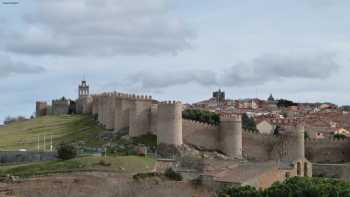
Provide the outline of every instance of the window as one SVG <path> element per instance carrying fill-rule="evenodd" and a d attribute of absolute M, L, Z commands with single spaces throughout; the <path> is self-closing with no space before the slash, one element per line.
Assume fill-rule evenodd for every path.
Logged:
<path fill-rule="evenodd" d="M 308 165 L 306 161 L 304 164 L 304 176 L 307 177 L 308 175 Z"/>
<path fill-rule="evenodd" d="M 289 178 L 290 176 L 290 172 L 286 172 L 285 174 L 285 178 Z"/>
<path fill-rule="evenodd" d="M 297 162 L 297 176 L 301 176 L 301 163 L 299 162 Z"/>

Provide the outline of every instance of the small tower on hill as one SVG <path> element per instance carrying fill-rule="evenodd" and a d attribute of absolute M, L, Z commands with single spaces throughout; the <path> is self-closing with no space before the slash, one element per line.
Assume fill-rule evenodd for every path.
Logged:
<path fill-rule="evenodd" d="M 267 100 L 269 102 L 274 102 L 275 100 L 272 94 L 271 93 Z"/>
<path fill-rule="evenodd" d="M 90 96 L 89 95 L 89 87 L 84 79 L 79 86 L 78 90 L 79 92 L 79 96 L 78 94 L 79 98 Z"/>

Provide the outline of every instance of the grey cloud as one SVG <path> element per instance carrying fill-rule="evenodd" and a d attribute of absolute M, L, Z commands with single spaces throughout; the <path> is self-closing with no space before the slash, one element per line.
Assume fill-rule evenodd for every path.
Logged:
<path fill-rule="evenodd" d="M 123 85 L 130 85 L 137 89 L 149 89 L 154 90 L 169 87 L 171 86 L 187 84 L 192 82 L 197 83 L 204 85 L 211 85 L 216 84 L 217 80 L 216 77 L 216 73 L 208 70 L 185 70 L 181 71 L 167 72 L 160 73 L 144 72 L 140 72 L 136 74 L 131 75 L 126 79 L 127 83 Z"/>
<path fill-rule="evenodd" d="M 228 69 L 223 75 L 221 83 L 227 86 L 248 85 L 261 85 L 270 81 L 277 81 L 289 78 L 318 79 L 327 78 L 339 70 L 340 66 L 335 62 L 333 54 L 319 54 L 315 55 L 308 55 L 302 56 L 296 55 L 292 56 L 280 55 L 265 55 L 254 59 L 249 63 L 243 63 L 237 64 Z"/>
<path fill-rule="evenodd" d="M 226 87 L 233 86 L 253 86 L 262 85 L 268 82 L 285 80 L 290 79 L 319 79 L 328 78 L 339 70 L 340 66 L 336 63 L 332 54 L 318 54 L 320 55 L 297 56 L 273 55 L 267 55 L 256 58 L 249 62 L 245 62 L 239 63 L 220 72 L 217 72 L 209 70 L 190 70 L 171 72 L 153 73 L 155 72 L 141 72 L 131 75 L 124 80 L 126 82 L 123 85 L 129 86 L 135 88 L 147 89 L 151 90 L 164 88 L 177 85 L 182 85 L 190 83 L 196 83 L 205 86 L 222 86 Z"/>
<path fill-rule="evenodd" d="M 15 74 L 32 74 L 44 72 L 45 70 L 43 67 L 34 65 L 27 64 L 23 62 L 17 62 L 13 61 L 10 57 L 2 55 L 0 55 L 0 78 L 8 77 L 9 76 Z"/>
<path fill-rule="evenodd" d="M 170 8 L 165 0 L 142 0 L 137 2 L 124 0 L 63 0 L 59 1 L 53 0 L 39 0 L 37 12 L 31 15 L 24 15 L 24 21 L 29 27 L 27 30 L 19 32 L 13 32 L 10 39 L 5 42 L 5 48 L 10 51 L 21 54 L 40 55 L 114 55 L 118 54 L 129 55 L 152 55 L 162 53 L 170 53 L 174 54 L 178 52 L 191 47 L 190 43 L 194 36 L 193 30 L 179 17 L 170 14 Z"/>

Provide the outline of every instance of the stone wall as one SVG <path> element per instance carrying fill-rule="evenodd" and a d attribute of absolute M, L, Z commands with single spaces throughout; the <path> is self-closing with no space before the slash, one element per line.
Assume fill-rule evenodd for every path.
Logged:
<path fill-rule="evenodd" d="M 54 152 L 29 152 L 11 151 L 0 151 L 0 163 L 4 164 L 7 163 L 20 163 L 37 161 L 48 160 L 53 160 L 57 159 L 56 153 Z"/>
<path fill-rule="evenodd" d="M 150 128 L 150 132 L 155 135 L 157 134 L 157 127 L 158 111 L 158 104 L 154 104 L 154 102 L 151 107 Z"/>
<path fill-rule="evenodd" d="M 86 96 L 79 98 L 76 103 L 76 112 L 79 114 L 94 114 L 92 108 L 93 108 L 92 104 L 93 100 L 93 97 L 89 96 Z"/>
<path fill-rule="evenodd" d="M 313 175 L 316 177 L 320 177 L 335 178 L 345 180 L 350 180 L 350 164 L 325 164 L 313 163 Z"/>
<path fill-rule="evenodd" d="M 48 115 L 48 106 L 47 102 L 38 101 L 37 103 L 36 101 L 36 117 L 44 116 Z"/>
<path fill-rule="evenodd" d="M 267 135 L 255 133 L 253 133 L 245 131 L 244 133 L 243 131 L 243 156 L 248 159 L 250 160 L 257 161 L 267 161 L 272 159 L 271 153 L 274 147 L 279 141 L 280 139 L 271 135 Z"/>
<path fill-rule="evenodd" d="M 343 140 L 336 140 L 325 139 L 321 140 L 307 140 L 305 144 L 306 146 L 306 157 L 311 161 L 315 163 L 333 163 L 346 162 L 350 162 L 350 140 L 347 139 Z"/>
<path fill-rule="evenodd" d="M 61 99 L 59 100 L 53 100 L 52 103 L 52 114 L 55 115 L 64 115 L 69 113 L 70 106 L 70 102 L 69 100 Z"/>
<path fill-rule="evenodd" d="M 115 126 L 114 130 L 118 132 L 118 131 L 129 128 L 130 123 L 129 120 L 130 115 L 129 114 L 132 103 L 130 99 L 126 98 L 117 98 L 116 102 L 115 115 Z"/>
<path fill-rule="evenodd" d="M 198 148 L 205 150 L 218 150 L 219 144 L 219 127 L 217 126 L 195 121 L 183 119 L 183 128 L 182 126 L 183 134 L 183 139 L 185 143 L 193 145 Z"/>
<path fill-rule="evenodd" d="M 187 120 L 182 120 L 182 103 L 166 102 L 158 103 L 157 101 L 153 101 L 151 97 L 125 94 L 113 92 L 115 93 L 105 93 L 97 95 L 92 95 L 91 114 L 98 114 L 98 121 L 108 129 L 113 129 L 117 131 L 129 129 L 130 136 L 135 136 L 142 135 L 149 132 L 158 135 L 158 143 L 167 143 L 175 145 L 180 145 L 184 142 L 206 150 L 220 150 L 229 155 L 236 154 L 240 146 L 241 147 L 243 156 L 250 160 L 262 161 L 273 160 L 287 160 L 291 161 L 305 156 L 311 161 L 325 163 L 350 161 L 350 142 L 342 140 L 338 141 L 321 140 L 304 142 L 304 135 L 300 128 L 293 128 L 293 132 L 287 135 L 282 135 L 278 137 L 256 133 L 242 132 L 241 137 L 238 135 L 234 135 L 236 130 L 241 127 L 241 125 L 223 121 L 220 127 Z M 235 152 L 227 152 L 232 150 Z M 241 139 L 241 142 L 236 140 Z"/>
<path fill-rule="evenodd" d="M 132 105 L 130 109 L 129 118 L 130 122 L 129 131 L 129 136 L 133 137 L 143 135 L 149 133 L 151 133 L 151 113 L 152 101 L 150 100 L 135 100 Z"/>
<path fill-rule="evenodd" d="M 91 113 L 95 115 L 96 114 L 98 118 L 98 122 L 102 124 L 106 129 L 111 130 L 119 131 L 124 129 L 128 129 L 132 123 L 132 132 L 140 132 L 141 128 L 146 131 L 141 133 L 149 132 L 150 124 L 150 115 L 151 111 L 152 97 L 126 94 L 114 92 L 104 93 L 96 95 L 92 95 Z"/>

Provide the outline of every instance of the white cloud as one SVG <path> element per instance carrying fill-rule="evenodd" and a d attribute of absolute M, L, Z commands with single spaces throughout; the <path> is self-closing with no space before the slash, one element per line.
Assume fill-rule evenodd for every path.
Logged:
<path fill-rule="evenodd" d="M 10 39 L 5 42 L 5 48 L 10 51 L 17 53 L 35 55 L 113 55 L 121 54 L 128 55 L 151 55 L 163 53 L 175 53 L 190 48 L 190 42 L 194 36 L 191 28 L 178 16 L 173 15 L 166 0 L 142 0 L 138 1 L 122 0 L 62 0 L 58 1 L 54 0 L 38 0 L 38 8 L 36 13 L 24 16 L 24 21 L 29 28 L 23 31 L 17 32 L 13 32 Z"/>

